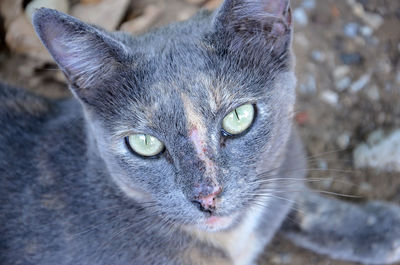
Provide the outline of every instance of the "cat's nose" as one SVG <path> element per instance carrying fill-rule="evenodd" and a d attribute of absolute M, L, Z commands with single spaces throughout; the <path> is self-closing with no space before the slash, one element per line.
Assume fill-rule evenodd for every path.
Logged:
<path fill-rule="evenodd" d="M 199 192 L 198 194 L 192 201 L 195 205 L 199 206 L 199 210 L 207 212 L 214 211 L 216 207 L 216 199 L 218 195 L 222 192 L 222 188 L 218 185 L 212 187 L 208 186 L 205 190 L 209 192 Z"/>

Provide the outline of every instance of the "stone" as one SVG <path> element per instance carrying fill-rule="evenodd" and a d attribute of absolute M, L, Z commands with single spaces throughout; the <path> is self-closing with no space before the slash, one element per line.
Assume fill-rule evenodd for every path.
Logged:
<path fill-rule="evenodd" d="M 344 150 L 345 149 L 349 146 L 350 142 L 350 133 L 346 132 L 341 134 L 340 134 L 337 139 L 337 141 L 336 141 L 339 147 Z"/>
<path fill-rule="evenodd" d="M 362 89 L 370 82 L 371 76 L 370 74 L 363 74 L 358 80 L 351 84 L 350 88 L 350 92 L 355 93 L 359 92 Z"/>
<path fill-rule="evenodd" d="M 80 3 L 74 6 L 71 11 L 71 14 L 81 20 L 86 22 L 100 26 L 105 29 L 109 31 L 113 31 L 117 29 L 121 22 L 125 14 L 130 3 L 130 0 L 103 0 L 99 2 L 91 4 L 86 4 Z"/>
<path fill-rule="evenodd" d="M 313 58 L 316 62 L 320 62 L 321 63 L 325 61 L 326 57 L 324 52 L 317 50 L 313 50 L 311 54 L 312 60 Z"/>
<path fill-rule="evenodd" d="M 308 18 L 307 14 L 303 8 L 296 8 L 293 12 L 293 17 L 295 22 L 298 24 L 302 26 L 306 26 L 308 23 Z"/>
<path fill-rule="evenodd" d="M 352 81 L 351 78 L 346 76 L 347 77 L 344 77 L 336 82 L 335 83 L 336 89 L 339 91 L 343 91 L 347 89 L 351 84 Z"/>
<path fill-rule="evenodd" d="M 344 77 L 349 74 L 351 69 L 350 68 L 349 66 L 345 65 L 341 65 L 336 67 L 333 74 L 335 79 L 340 79 Z"/>
<path fill-rule="evenodd" d="M 356 15 L 361 19 L 362 19 L 364 23 L 370 26 L 375 30 L 379 28 L 383 23 L 383 18 L 379 15 L 374 13 L 368 12 L 365 11 L 364 6 L 360 3 L 354 1 L 352 1 L 348 3 L 353 7 L 353 11 L 355 15 Z"/>
<path fill-rule="evenodd" d="M 367 96 L 372 100 L 377 101 L 380 99 L 380 93 L 378 87 L 375 85 L 368 87 L 368 89 L 366 91 Z"/>
<path fill-rule="evenodd" d="M 384 134 L 383 130 L 377 130 L 370 134 L 368 138 L 366 143 L 363 143 L 356 147 L 353 153 L 353 157 L 354 163 L 356 168 L 363 168 L 367 167 L 376 169 L 381 171 L 394 172 L 400 172 L 400 128 L 388 134 Z"/>
<path fill-rule="evenodd" d="M 339 98 L 338 94 L 332 91 L 326 90 L 321 93 L 320 98 L 325 102 L 333 106 L 336 106 L 338 103 Z"/>
<path fill-rule="evenodd" d="M 345 25 L 343 30 L 345 35 L 351 38 L 353 38 L 357 36 L 359 29 L 359 25 L 356 23 L 352 22 Z"/>
<path fill-rule="evenodd" d="M 301 93 L 306 94 L 312 94 L 316 92 L 317 90 L 316 81 L 313 75 L 312 76 L 311 74 L 307 76 L 307 78 L 304 83 L 301 83 L 299 87 Z"/>
<path fill-rule="evenodd" d="M 349 65 L 353 65 L 360 64 L 363 60 L 362 56 L 358 53 L 341 53 L 340 56 L 341 59 L 344 64 Z"/>
<path fill-rule="evenodd" d="M 316 5 L 316 1 L 314 0 L 304 0 L 301 5 L 304 9 L 308 10 L 312 10 L 315 9 Z"/>
<path fill-rule="evenodd" d="M 362 26 L 360 30 L 361 34 L 365 37 L 369 37 L 372 36 L 373 32 L 373 29 L 371 27 L 367 26 L 363 26 L 363 28 Z"/>
<path fill-rule="evenodd" d="M 365 23 L 371 27 L 375 30 L 379 29 L 380 27 L 383 23 L 384 22 L 382 17 L 380 15 L 373 13 L 366 12 L 362 18 L 364 22 Z"/>

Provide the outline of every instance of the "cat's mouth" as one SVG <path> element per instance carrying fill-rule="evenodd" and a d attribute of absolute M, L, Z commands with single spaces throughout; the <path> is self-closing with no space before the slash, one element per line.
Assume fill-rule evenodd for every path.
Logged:
<path fill-rule="evenodd" d="M 236 224 L 238 214 L 233 214 L 235 215 L 225 216 L 210 216 L 202 220 L 198 223 L 198 227 L 202 230 L 210 232 L 217 232 L 227 230 Z"/>

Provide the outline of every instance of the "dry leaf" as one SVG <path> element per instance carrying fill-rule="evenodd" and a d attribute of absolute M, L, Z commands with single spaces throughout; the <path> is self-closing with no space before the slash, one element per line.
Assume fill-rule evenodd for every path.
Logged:
<path fill-rule="evenodd" d="M 103 0 L 96 4 L 78 4 L 73 7 L 71 13 L 73 16 L 83 21 L 100 26 L 105 29 L 111 31 L 116 30 L 125 14 L 131 0 Z"/>
<path fill-rule="evenodd" d="M 32 25 L 24 13 L 22 13 L 13 20 L 7 29 L 6 38 L 6 42 L 9 48 L 14 52 L 30 56 L 31 57 L 39 59 L 39 60 L 52 62 L 53 61 L 51 57 L 38 38 L 35 33 Z"/>
<path fill-rule="evenodd" d="M 145 8 L 144 13 L 140 16 L 132 20 L 126 22 L 121 25 L 120 30 L 125 31 L 131 33 L 141 33 L 145 31 L 151 27 L 154 23 L 162 12 L 161 8 L 156 6 L 157 5 L 150 5 Z"/>

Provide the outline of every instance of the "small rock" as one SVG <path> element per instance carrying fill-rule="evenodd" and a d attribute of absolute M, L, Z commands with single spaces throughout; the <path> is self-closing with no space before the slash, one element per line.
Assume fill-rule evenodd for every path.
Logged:
<path fill-rule="evenodd" d="M 371 27 L 367 26 L 363 26 L 363 28 L 362 26 L 360 30 L 361 34 L 365 37 L 369 37 L 372 36 L 373 32 L 373 29 Z"/>
<path fill-rule="evenodd" d="M 382 72 L 386 74 L 390 74 L 392 71 L 392 66 L 391 61 L 387 58 L 381 58 L 383 59 L 379 60 L 377 67 L 378 72 Z"/>
<path fill-rule="evenodd" d="M 341 53 L 340 56 L 341 59 L 344 64 L 349 65 L 354 65 L 359 64 L 361 63 L 363 59 L 361 55 L 358 53 Z"/>
<path fill-rule="evenodd" d="M 380 95 L 378 87 L 375 85 L 373 85 L 368 88 L 366 92 L 368 97 L 372 100 L 377 101 L 380 99 Z"/>
<path fill-rule="evenodd" d="M 368 136 L 367 143 L 370 145 L 376 145 L 384 139 L 385 135 L 385 134 L 383 130 L 377 130 L 373 132 Z"/>
<path fill-rule="evenodd" d="M 316 62 L 320 62 L 321 63 L 325 61 L 326 57 L 324 52 L 318 50 L 314 50 L 313 52 L 312 50 L 311 56 Z"/>
<path fill-rule="evenodd" d="M 304 9 L 308 10 L 312 10 L 315 9 L 316 4 L 315 0 L 304 0 L 302 4 L 301 5 Z"/>
<path fill-rule="evenodd" d="M 360 17 L 363 19 L 364 23 L 368 24 L 371 27 L 375 30 L 379 29 L 381 25 L 382 25 L 384 21 L 382 17 L 380 15 L 372 13 L 366 12 L 363 17 Z"/>
<path fill-rule="evenodd" d="M 335 81 L 335 85 L 338 91 L 343 91 L 347 89 L 351 84 L 351 80 L 352 81 L 350 77 L 345 77 L 341 79 L 336 82 Z"/>
<path fill-rule="evenodd" d="M 390 134 L 386 136 L 383 131 L 379 130 L 372 133 L 368 138 L 367 143 L 360 144 L 353 152 L 353 157 L 356 168 L 360 168 L 369 167 L 384 171 L 396 171 L 400 172 L 400 129 L 397 129 Z"/>
<path fill-rule="evenodd" d="M 30 2 L 29 3 L 25 9 L 25 14 L 31 22 L 33 13 L 38 9 L 44 7 L 58 10 L 59 11 L 64 13 L 68 13 L 69 9 L 69 5 L 68 0 L 34 0 Z"/>
<path fill-rule="evenodd" d="M 308 18 L 307 14 L 304 9 L 300 8 L 296 8 L 293 13 L 293 17 L 295 21 L 296 22 L 300 25 L 302 26 L 306 26 L 308 23 Z"/>
<path fill-rule="evenodd" d="M 143 14 L 140 16 L 132 20 L 126 22 L 121 25 L 120 30 L 128 32 L 134 34 L 141 33 L 149 29 L 150 26 L 156 21 L 160 14 L 161 14 L 162 10 L 161 8 L 155 5 L 148 5 L 144 10 Z"/>
<path fill-rule="evenodd" d="M 340 79 L 346 76 L 350 71 L 351 70 L 349 66 L 345 65 L 341 65 L 337 67 L 336 67 L 333 74 L 334 74 L 334 78 L 336 79 Z"/>
<path fill-rule="evenodd" d="M 312 94 L 316 92 L 317 90 L 316 81 L 313 75 L 308 75 L 305 83 L 302 83 L 299 88 L 300 88 L 300 92 L 304 94 Z"/>
<path fill-rule="evenodd" d="M 347 133 L 343 133 L 337 138 L 337 142 L 338 146 L 342 149 L 346 149 L 349 145 L 350 141 L 350 134 L 346 132 Z"/>
<path fill-rule="evenodd" d="M 345 35 L 349 37 L 354 38 L 358 33 L 359 29 L 359 25 L 356 23 L 353 22 L 349 23 L 344 26 L 344 30 L 343 30 Z"/>
<path fill-rule="evenodd" d="M 355 1 L 348 1 L 349 5 L 353 7 L 353 11 L 354 13 L 355 14 L 360 17 L 364 16 L 365 12 L 364 8 L 362 4 Z"/>
<path fill-rule="evenodd" d="M 366 12 L 363 5 L 360 3 L 356 2 L 350 3 L 349 1 L 349 4 L 353 7 L 353 11 L 355 14 L 356 15 L 363 20 L 363 22 L 367 24 L 376 30 L 377 29 L 383 24 L 383 18 L 379 15 L 374 13 Z"/>
<path fill-rule="evenodd" d="M 326 90 L 321 93 L 320 98 L 325 102 L 333 106 L 336 106 L 338 103 L 339 96 L 335 92 Z"/>
<path fill-rule="evenodd" d="M 321 159 L 319 159 L 317 160 L 318 168 L 322 170 L 326 170 L 328 169 L 328 165 L 326 161 Z"/>
<path fill-rule="evenodd" d="M 362 89 L 370 82 L 371 76 L 370 74 L 365 74 L 362 76 L 350 86 L 350 90 L 352 93 L 356 93 L 360 91 Z"/>
<path fill-rule="evenodd" d="M 71 11 L 71 14 L 81 20 L 89 23 L 98 25 L 107 30 L 110 31 L 116 30 L 120 23 L 129 5 L 130 0 L 103 0 L 95 4 L 83 4 L 81 3 L 74 6 Z"/>

